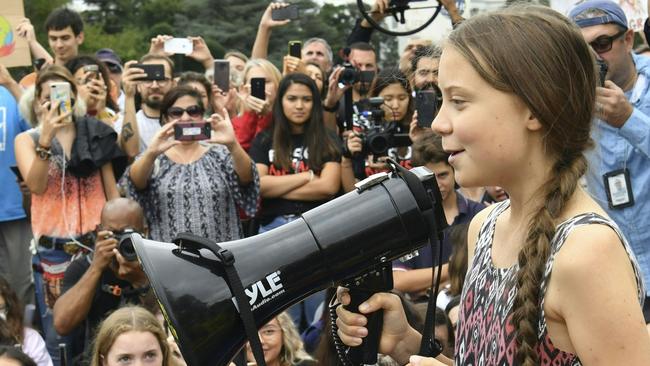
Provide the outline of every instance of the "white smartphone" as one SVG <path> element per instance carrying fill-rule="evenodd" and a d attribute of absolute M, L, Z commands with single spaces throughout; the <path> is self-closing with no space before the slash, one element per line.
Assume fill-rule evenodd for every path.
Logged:
<path fill-rule="evenodd" d="M 72 110 L 71 93 L 71 88 L 69 82 L 54 82 L 50 84 L 50 101 L 52 106 L 58 106 L 59 111 L 59 115 L 65 114 Z M 72 122 L 71 116 L 70 116 L 63 121 L 65 122 Z"/>
<path fill-rule="evenodd" d="M 191 40 L 187 38 L 173 38 L 164 42 L 164 52 L 168 53 L 177 54 L 183 54 L 187 55 L 193 52 L 193 44 Z"/>

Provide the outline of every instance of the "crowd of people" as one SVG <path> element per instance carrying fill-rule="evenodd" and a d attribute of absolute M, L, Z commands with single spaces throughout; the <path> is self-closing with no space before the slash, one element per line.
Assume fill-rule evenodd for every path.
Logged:
<path fill-rule="evenodd" d="M 81 15 L 66 7 L 55 9 L 41 26 L 22 19 L 15 32 L 28 42 L 32 56 L 45 62 L 18 82 L 0 62 L 1 178 L 6 190 L 0 198 L 0 365 L 185 365 L 183 355 L 164 318 L 147 276 L 137 261 L 119 250 L 120 240 L 133 232 L 155 241 L 172 242 L 180 233 L 191 233 L 218 243 L 261 234 L 300 218 L 303 213 L 356 189 L 357 183 L 374 174 L 388 171 L 388 157 L 405 168 L 426 167 L 435 174 L 446 223 L 441 258 L 435 258 L 429 246 L 392 262 L 393 291 L 375 294 L 353 313 L 346 306 L 351 300 L 347 290 L 332 288 L 312 294 L 258 329 L 266 365 L 342 365 L 340 347 L 359 345 L 368 334 L 365 314 L 384 309 L 379 361 L 380 365 L 509 365 L 650 364 L 650 229 L 643 213 L 650 213 L 650 58 L 633 50 L 635 36 L 621 7 L 608 0 L 586 0 L 564 16 L 546 7 L 516 5 L 463 20 L 452 0 L 442 0 L 455 28 L 442 44 L 412 37 L 402 52 L 398 64 L 379 67 L 379 55 L 370 43 L 374 28 L 365 20 L 358 20 L 341 54 L 347 66 L 335 65 L 334 51 L 324 38 L 312 38 L 302 41 L 301 55 L 286 55 L 279 66 L 266 59 L 272 31 L 290 21 L 273 19 L 272 12 L 290 4 L 273 1 L 262 14 L 252 50 L 229 50 L 219 62 L 229 62 L 226 91 L 212 54 L 201 36 L 186 37 L 193 49 L 188 55 L 204 67 L 204 72 L 179 70 L 164 46 L 173 36 L 155 36 L 139 59 L 124 61 L 110 48 L 87 55 L 78 53 L 85 36 Z M 422 122 L 418 117 L 417 96 L 426 91 L 437 94 L 434 119 Z M 440 352 L 417 355 L 423 332 L 433 332 Z M 373 16 L 378 22 L 388 15 L 389 0 L 375 0 Z M 249 343 L 233 361 L 237 366 L 256 362 Z M 36 41 L 33 26 L 46 28 L 50 52 Z M 434 330 L 424 329 L 427 312 L 435 312 Z M 432 282 L 439 281 L 442 291 L 433 299 Z M 372 143 L 379 135 L 388 145 Z"/>

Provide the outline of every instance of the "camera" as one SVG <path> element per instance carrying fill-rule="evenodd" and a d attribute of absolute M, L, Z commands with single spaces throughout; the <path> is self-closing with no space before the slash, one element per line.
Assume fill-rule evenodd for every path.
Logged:
<path fill-rule="evenodd" d="M 361 71 L 354 66 L 350 62 L 346 62 L 342 64 L 344 68 L 339 76 L 338 82 L 344 85 L 352 85 L 358 82 L 370 84 L 373 80 L 375 75 L 375 70 Z"/>
<path fill-rule="evenodd" d="M 409 146 L 411 143 L 408 133 L 400 133 L 399 128 L 399 124 L 395 122 L 384 123 L 384 117 L 385 113 L 381 107 L 385 101 L 380 97 L 376 97 L 361 100 L 354 105 L 356 123 L 363 131 L 357 135 L 361 137 L 363 146 L 362 151 L 363 156 L 371 154 L 375 157 L 382 156 L 386 156 L 389 149 L 393 147 L 400 147 Z"/>
<path fill-rule="evenodd" d="M 117 249 L 122 257 L 128 261 L 132 262 L 137 260 L 137 256 L 131 238 L 131 234 L 137 233 L 135 230 L 128 228 L 120 232 L 115 232 L 114 234 L 118 241 Z"/>

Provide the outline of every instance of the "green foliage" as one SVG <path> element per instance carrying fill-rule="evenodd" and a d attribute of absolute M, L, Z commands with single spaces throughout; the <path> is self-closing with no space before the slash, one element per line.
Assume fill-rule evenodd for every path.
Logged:
<path fill-rule="evenodd" d="M 114 49 L 124 60 L 137 59 L 148 51 L 149 40 L 159 34 L 168 34 L 180 37 L 201 35 L 206 41 L 214 57 L 221 58 L 226 51 L 234 49 L 250 55 L 260 19 L 270 0 L 84 0 L 90 8 L 82 14 L 86 23 L 85 41 L 81 49 L 81 53 L 92 53 L 100 48 L 108 47 Z M 335 54 L 343 47 L 358 15 L 355 4 L 318 6 L 313 0 L 290 0 L 300 6 L 300 18 L 285 26 L 274 29 L 269 46 L 269 59 L 280 67 L 282 58 L 287 53 L 287 42 L 291 40 L 305 40 L 312 37 L 320 37 L 329 41 Z M 28 0 L 26 4 L 26 14 L 36 26 L 39 40 L 47 48 L 46 35 L 42 25 L 49 12 L 59 6 L 68 4 L 70 0 Z M 383 58 L 381 63 L 384 67 L 397 64 L 397 40 L 375 31 L 373 44 Z M 176 56 L 175 60 L 182 68 L 200 70 L 200 66 L 181 56 Z"/>

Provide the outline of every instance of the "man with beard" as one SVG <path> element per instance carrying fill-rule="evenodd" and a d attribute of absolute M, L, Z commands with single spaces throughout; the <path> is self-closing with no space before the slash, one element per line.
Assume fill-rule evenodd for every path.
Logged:
<path fill-rule="evenodd" d="M 417 47 L 411 60 L 410 75 L 410 80 L 411 86 L 414 91 L 429 89 L 433 87 L 432 85 L 437 85 L 438 79 L 438 70 L 441 50 L 438 46 L 432 45 Z"/>
<path fill-rule="evenodd" d="M 124 117 L 116 122 L 114 127 L 120 135 L 122 145 L 125 151 L 130 157 L 134 157 L 145 150 L 152 139 L 161 127 L 160 122 L 160 108 L 163 98 L 168 91 L 172 89 L 174 83 L 173 76 L 174 62 L 166 55 L 150 53 L 142 57 L 138 63 L 146 65 L 155 64 L 164 66 L 165 74 L 165 80 L 141 80 L 146 74 L 142 69 L 135 67 L 136 61 L 130 61 L 125 64 L 125 69 L 122 79 L 122 84 L 125 95 L 125 106 Z M 136 90 L 140 94 L 142 102 L 141 108 L 136 114 L 135 101 Z"/>

